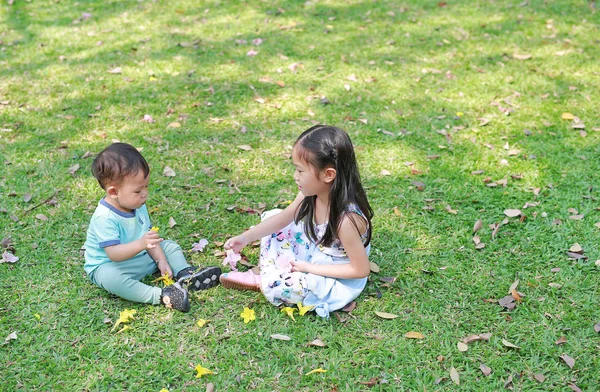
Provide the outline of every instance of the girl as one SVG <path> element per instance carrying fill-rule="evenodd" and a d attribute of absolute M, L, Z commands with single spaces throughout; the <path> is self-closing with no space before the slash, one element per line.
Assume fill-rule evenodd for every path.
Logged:
<path fill-rule="evenodd" d="M 262 291 L 268 301 L 275 305 L 300 303 L 313 308 L 320 317 L 328 317 L 330 312 L 340 309 L 357 297 L 365 287 L 370 270 L 368 255 L 370 248 L 372 211 L 361 183 L 353 147 L 348 134 L 342 130 L 332 126 L 318 125 L 303 132 L 294 144 L 292 158 L 295 168 L 294 179 L 299 189 L 297 197 L 286 209 L 264 212 L 261 223 L 245 232 L 228 240 L 223 247 L 237 253 L 249 243 L 261 238 L 260 259 L 260 275 L 255 275 L 251 270 L 246 272 L 233 272 L 221 275 L 220 280 L 224 287 L 245 290 Z"/>

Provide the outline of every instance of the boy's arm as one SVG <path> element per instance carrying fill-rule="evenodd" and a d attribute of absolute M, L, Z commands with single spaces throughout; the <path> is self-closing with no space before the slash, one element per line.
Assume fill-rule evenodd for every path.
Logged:
<path fill-rule="evenodd" d="M 105 251 L 110 260 L 114 262 L 120 262 L 128 260 L 132 258 L 146 248 L 149 252 L 161 247 L 156 245 L 163 241 L 155 231 L 148 231 L 139 239 L 126 244 L 120 244 L 111 246 L 104 248 Z"/>

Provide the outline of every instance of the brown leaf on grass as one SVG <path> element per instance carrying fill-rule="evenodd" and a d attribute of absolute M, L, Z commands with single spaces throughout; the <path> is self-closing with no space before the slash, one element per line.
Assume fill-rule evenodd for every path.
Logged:
<path fill-rule="evenodd" d="M 375 311 L 375 314 L 381 318 L 390 320 L 399 317 L 398 315 L 393 314 L 385 312 Z"/>
<path fill-rule="evenodd" d="M 572 369 L 573 368 L 575 363 L 575 359 L 566 354 L 564 354 L 559 357 Z"/>
<path fill-rule="evenodd" d="M 32 200 L 32 195 L 28 193 L 26 193 L 25 195 L 24 193 L 23 200 L 26 204 L 27 203 Z"/>
<path fill-rule="evenodd" d="M 567 384 L 569 388 L 575 392 L 582 392 L 582 391 L 577 385 L 573 383 L 568 383 L 570 384 Z"/>
<path fill-rule="evenodd" d="M 516 290 L 512 290 L 511 292 L 511 296 L 515 299 L 516 302 L 520 302 L 522 301 L 521 297 L 517 291 Z"/>
<path fill-rule="evenodd" d="M 577 243 L 575 243 L 569 248 L 569 252 L 583 254 L 584 252 L 581 246 Z"/>
<path fill-rule="evenodd" d="M 459 374 L 455 368 L 453 366 L 450 371 L 450 376 L 452 380 L 456 385 L 460 385 L 460 378 Z"/>
<path fill-rule="evenodd" d="M 457 349 L 461 352 L 466 352 L 468 349 L 468 345 L 464 343 L 459 341 L 458 343 L 457 341 Z"/>
<path fill-rule="evenodd" d="M 539 383 L 543 383 L 545 380 L 545 376 L 543 374 L 539 373 L 533 376 L 535 380 L 539 382 Z"/>
<path fill-rule="evenodd" d="M 466 344 L 476 341 L 482 340 L 489 341 L 490 338 L 492 334 L 490 333 L 485 333 L 481 334 L 474 334 L 470 335 L 463 339 L 463 342 Z"/>
<path fill-rule="evenodd" d="M 368 388 L 372 388 L 374 386 L 379 382 L 379 378 L 377 377 L 373 377 L 368 380 L 369 381 L 363 382 L 359 382 L 362 384 L 368 387 Z"/>
<path fill-rule="evenodd" d="M 350 313 L 356 308 L 357 304 L 355 301 L 352 301 L 349 303 L 340 310 L 347 313 Z"/>
<path fill-rule="evenodd" d="M 582 220 L 584 218 L 584 214 L 579 214 L 575 215 L 569 216 L 569 219 L 576 220 Z"/>
<path fill-rule="evenodd" d="M 566 252 L 566 253 L 569 257 L 577 260 L 580 259 L 588 259 L 588 257 L 578 253 L 570 252 Z"/>
<path fill-rule="evenodd" d="M 173 219 L 175 218 L 170 217 L 168 223 L 170 228 L 172 228 L 177 224 L 175 220 Z"/>
<path fill-rule="evenodd" d="M 409 339 L 424 339 L 424 335 L 418 332 L 412 331 L 405 333 L 404 337 L 405 337 Z"/>
<path fill-rule="evenodd" d="M 288 341 L 292 339 L 289 336 L 281 334 L 273 334 L 269 336 L 273 339 Z"/>
<path fill-rule="evenodd" d="M 505 209 L 504 212 L 505 215 L 512 218 L 513 217 L 517 217 L 521 215 L 521 211 L 518 209 Z"/>
<path fill-rule="evenodd" d="M 489 376 L 492 372 L 491 368 L 482 363 L 480 365 L 480 369 L 484 376 Z"/>
<path fill-rule="evenodd" d="M 524 61 L 532 58 L 532 55 L 530 54 L 522 54 L 514 53 L 513 56 L 514 59 Z"/>
<path fill-rule="evenodd" d="M 521 347 L 518 346 L 504 339 L 502 339 L 502 344 L 507 347 L 510 348 L 520 349 Z"/>
<path fill-rule="evenodd" d="M 39 220 L 46 221 L 48 220 L 48 217 L 46 215 L 42 214 L 38 214 L 34 217 Z"/>
<path fill-rule="evenodd" d="M 555 343 L 556 345 L 560 345 L 566 343 L 567 341 L 565 336 L 561 336 Z"/>
<path fill-rule="evenodd" d="M 175 171 L 171 168 L 169 166 L 165 166 L 164 170 L 163 171 L 163 175 L 167 177 L 175 177 L 176 175 Z"/>
<path fill-rule="evenodd" d="M 242 150 L 246 151 L 250 151 L 254 149 L 249 145 L 238 145 L 237 147 Z"/>
<path fill-rule="evenodd" d="M 379 280 L 384 283 L 387 284 L 392 284 L 396 281 L 396 277 L 380 277 Z"/>
<path fill-rule="evenodd" d="M 402 212 L 397 208 L 399 207 L 394 207 L 393 211 L 396 216 L 401 217 L 403 216 Z"/>
<path fill-rule="evenodd" d="M 595 332 L 600 333 L 600 322 L 598 322 L 598 323 L 594 325 L 594 328 Z"/>
<path fill-rule="evenodd" d="M 115 74 L 120 74 L 122 73 L 122 69 L 121 67 L 117 67 L 107 71 L 108 73 Z"/>
<path fill-rule="evenodd" d="M 512 374 L 506 379 L 508 380 L 504 383 L 504 387 L 507 389 L 512 390 L 514 389 L 513 382 L 513 376 Z"/>
<path fill-rule="evenodd" d="M 514 309 L 516 305 L 515 300 L 512 295 L 509 295 L 504 297 L 498 301 L 499 304 L 504 307 L 508 310 L 510 310 Z"/>
<path fill-rule="evenodd" d="M 308 346 L 321 347 L 326 347 L 326 344 L 320 339 L 316 339 L 309 343 L 308 342 Z"/>
<path fill-rule="evenodd" d="M 370 271 L 374 273 L 378 273 L 380 272 L 380 268 L 376 263 L 372 262 L 369 263 L 370 267 Z"/>
<path fill-rule="evenodd" d="M 477 232 L 481 229 L 482 229 L 483 225 L 482 221 L 483 220 L 479 219 L 475 222 L 473 229 L 473 234 Z"/>
<path fill-rule="evenodd" d="M 417 181 L 412 181 L 411 184 L 416 187 L 418 191 L 422 191 L 424 190 L 426 186 L 423 182 Z"/>
<path fill-rule="evenodd" d="M 477 245 L 481 243 L 480 237 L 478 236 L 474 236 L 472 239 L 475 245 Z"/>
<path fill-rule="evenodd" d="M 512 294 L 513 291 L 517 288 L 519 284 L 519 280 L 518 279 L 514 282 L 512 283 L 508 291 L 508 294 Z"/>

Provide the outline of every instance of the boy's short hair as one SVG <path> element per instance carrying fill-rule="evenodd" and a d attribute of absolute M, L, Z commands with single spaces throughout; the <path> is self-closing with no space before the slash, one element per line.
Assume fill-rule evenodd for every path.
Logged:
<path fill-rule="evenodd" d="M 102 188 L 106 190 L 109 185 L 119 185 L 126 176 L 131 175 L 137 175 L 141 170 L 146 178 L 150 171 L 149 165 L 137 149 L 131 145 L 126 143 L 113 143 L 97 155 L 92 164 L 92 172 Z"/>

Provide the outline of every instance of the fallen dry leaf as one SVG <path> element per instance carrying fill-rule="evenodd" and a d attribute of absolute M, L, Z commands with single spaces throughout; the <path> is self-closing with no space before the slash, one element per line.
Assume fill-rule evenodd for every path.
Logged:
<path fill-rule="evenodd" d="M 480 369 L 485 377 L 489 376 L 492 372 L 491 368 L 482 363 L 480 365 Z"/>
<path fill-rule="evenodd" d="M 48 220 L 47 216 L 43 214 L 38 214 L 34 217 L 39 220 L 46 221 Z"/>
<path fill-rule="evenodd" d="M 516 289 L 519 284 L 519 280 L 518 279 L 514 282 L 512 283 L 508 291 L 508 294 L 512 294 L 513 291 L 516 290 Z"/>
<path fill-rule="evenodd" d="M 322 347 L 326 347 L 326 344 L 320 339 L 316 339 L 309 343 L 308 342 L 308 346 Z"/>
<path fill-rule="evenodd" d="M 545 376 L 543 374 L 539 373 L 534 375 L 534 379 L 539 382 L 542 383 L 545 381 Z"/>
<path fill-rule="evenodd" d="M 512 348 L 519 349 L 522 348 L 504 339 L 502 339 L 502 344 L 507 347 Z"/>
<path fill-rule="evenodd" d="M 600 333 L 600 322 L 598 322 L 598 323 L 594 325 L 594 328 L 595 332 Z"/>
<path fill-rule="evenodd" d="M 482 229 L 483 225 L 482 221 L 483 220 L 479 219 L 475 222 L 473 229 L 473 234 L 477 232 L 481 229 Z"/>
<path fill-rule="evenodd" d="M 457 345 L 458 350 L 461 352 L 466 352 L 468 349 L 468 345 L 462 342 L 458 342 Z"/>
<path fill-rule="evenodd" d="M 566 354 L 564 354 L 559 357 L 572 369 L 573 368 L 575 363 L 575 359 Z"/>
<path fill-rule="evenodd" d="M 583 250 L 581 246 L 577 243 L 575 243 L 569 248 L 569 252 L 583 254 Z"/>
<path fill-rule="evenodd" d="M 172 228 L 177 224 L 175 220 L 173 219 L 175 218 L 170 217 L 169 220 L 169 227 Z"/>
<path fill-rule="evenodd" d="M 380 272 L 380 268 L 379 267 L 376 263 L 372 262 L 369 263 L 370 267 L 370 271 L 374 273 L 378 273 Z"/>
<path fill-rule="evenodd" d="M 176 175 L 175 171 L 171 168 L 169 166 L 165 166 L 164 170 L 163 171 L 163 175 L 167 177 L 175 177 Z"/>
<path fill-rule="evenodd" d="M 408 332 L 404 335 L 404 336 L 409 339 L 424 339 L 424 335 L 418 332 L 412 331 Z"/>
<path fill-rule="evenodd" d="M 384 319 L 394 319 L 400 316 L 393 314 L 384 312 L 376 311 L 375 310 L 375 314 L 380 317 Z"/>
<path fill-rule="evenodd" d="M 504 214 L 509 217 L 517 217 L 521 215 L 521 211 L 518 209 L 506 209 L 505 211 L 504 209 Z"/>
<path fill-rule="evenodd" d="M 247 145 L 238 145 L 237 147 L 242 150 L 246 151 L 250 151 L 254 149 L 251 146 Z"/>
<path fill-rule="evenodd" d="M 292 339 L 289 336 L 281 334 L 271 334 L 270 337 L 277 340 L 281 340 L 288 341 Z"/>
<path fill-rule="evenodd" d="M 565 336 L 561 336 L 555 343 L 556 345 L 560 345 L 566 343 L 567 341 Z"/>
<path fill-rule="evenodd" d="M 452 380 L 456 385 L 460 385 L 460 378 L 459 374 L 455 368 L 453 366 L 450 371 L 450 376 Z"/>

